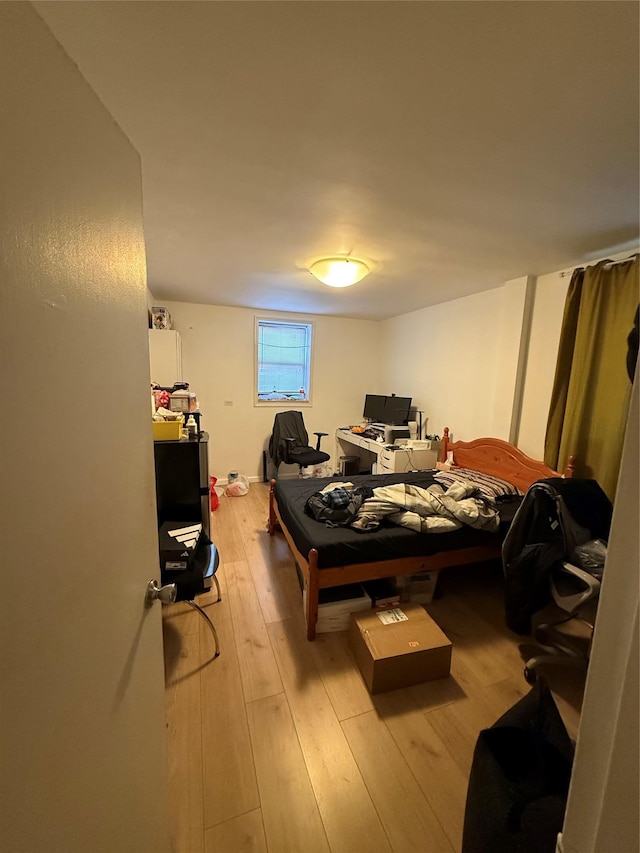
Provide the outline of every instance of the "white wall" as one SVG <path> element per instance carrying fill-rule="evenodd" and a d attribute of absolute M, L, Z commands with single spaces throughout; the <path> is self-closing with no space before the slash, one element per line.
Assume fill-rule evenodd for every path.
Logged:
<path fill-rule="evenodd" d="M 522 401 L 522 411 L 518 445 L 522 451 L 535 458 L 542 459 L 544 454 L 544 442 L 553 382 L 565 300 L 571 276 L 562 276 L 559 271 L 537 278 L 529 347 Z"/>
<path fill-rule="evenodd" d="M 296 408 L 302 409 L 309 437 L 315 444 L 314 430 L 329 433 L 321 447 L 332 455 L 332 464 L 336 465 L 335 430 L 341 426 L 360 422 L 365 393 L 379 393 L 380 360 L 379 322 L 267 312 L 248 309 L 168 302 L 174 326 L 182 337 L 183 376 L 197 396 L 203 415 L 203 427 L 210 433 L 210 472 L 223 481 L 231 469 L 262 480 L 262 451 L 267 445 L 276 412 Z M 292 320 L 314 321 L 312 405 L 253 406 L 255 317 L 261 316 Z M 281 474 L 297 472 L 297 468 L 282 465 Z M 223 401 L 233 401 L 233 406 L 225 406 Z"/>
<path fill-rule="evenodd" d="M 524 306 L 526 277 L 507 283 L 501 287 L 390 319 L 381 323 L 385 384 L 397 394 L 412 396 L 415 405 L 424 410 L 430 434 L 442 434 L 443 426 L 449 426 L 455 438 L 467 440 L 484 434 L 508 439 Z"/>
<path fill-rule="evenodd" d="M 638 378 L 636 377 L 631 403 L 606 563 L 583 706 L 575 762 L 567 808 L 563 836 L 564 853 L 637 853 L 640 841 L 638 804 L 640 795 L 638 767 L 639 749 L 638 638 L 639 576 L 638 519 L 640 511 L 638 480 L 639 459 L 638 446 L 639 422 Z"/>

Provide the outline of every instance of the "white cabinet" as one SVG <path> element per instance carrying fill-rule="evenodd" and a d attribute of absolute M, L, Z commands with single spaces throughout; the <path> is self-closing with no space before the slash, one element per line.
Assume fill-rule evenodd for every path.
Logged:
<path fill-rule="evenodd" d="M 182 356 L 181 339 L 179 333 L 174 330 L 165 330 L 149 329 L 149 341 L 150 375 L 151 381 L 162 386 L 171 386 L 177 381 L 182 381 Z"/>
<path fill-rule="evenodd" d="M 390 450 L 379 442 L 353 433 L 348 429 L 337 429 L 336 434 L 336 441 L 338 454 L 352 455 L 357 448 L 361 451 L 357 454 L 361 457 L 364 467 L 374 465 L 376 474 L 403 473 L 418 470 L 426 470 L 435 468 L 440 451 L 440 442 L 430 442 L 431 446 L 427 449 Z"/>
<path fill-rule="evenodd" d="M 377 474 L 396 473 L 402 473 L 415 470 L 419 470 L 435 468 L 437 453 L 436 449 L 430 450 L 393 450 L 381 449 L 378 456 L 377 465 Z"/>

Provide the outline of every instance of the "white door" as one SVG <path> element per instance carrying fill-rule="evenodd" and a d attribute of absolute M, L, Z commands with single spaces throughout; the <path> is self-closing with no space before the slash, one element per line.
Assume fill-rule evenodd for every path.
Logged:
<path fill-rule="evenodd" d="M 0 848 L 23 853 L 161 853 L 169 850 L 167 778 L 160 604 L 146 611 L 143 602 L 147 580 L 158 575 L 150 404 L 140 163 L 135 151 L 31 6 L 20 2 L 0 4 L 0 178 L 2 402 L 1 477 L 2 563 L 0 581 L 0 657 L 1 673 Z"/>

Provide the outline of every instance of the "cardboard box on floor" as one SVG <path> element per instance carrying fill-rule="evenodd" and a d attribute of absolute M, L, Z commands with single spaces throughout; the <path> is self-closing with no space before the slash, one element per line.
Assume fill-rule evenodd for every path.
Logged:
<path fill-rule="evenodd" d="M 352 614 L 349 638 L 351 647 L 365 683 L 372 694 L 404 687 L 414 684 L 447 677 L 450 672 L 452 643 L 420 604 L 406 603 L 392 609 L 364 611 Z"/>

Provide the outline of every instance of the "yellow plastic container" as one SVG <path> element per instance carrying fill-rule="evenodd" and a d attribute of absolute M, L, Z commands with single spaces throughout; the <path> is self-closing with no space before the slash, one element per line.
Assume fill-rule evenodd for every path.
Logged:
<path fill-rule="evenodd" d="M 183 421 L 153 421 L 152 423 L 154 440 L 158 441 L 163 440 L 179 440 L 181 437 L 181 433 L 183 426 Z"/>

